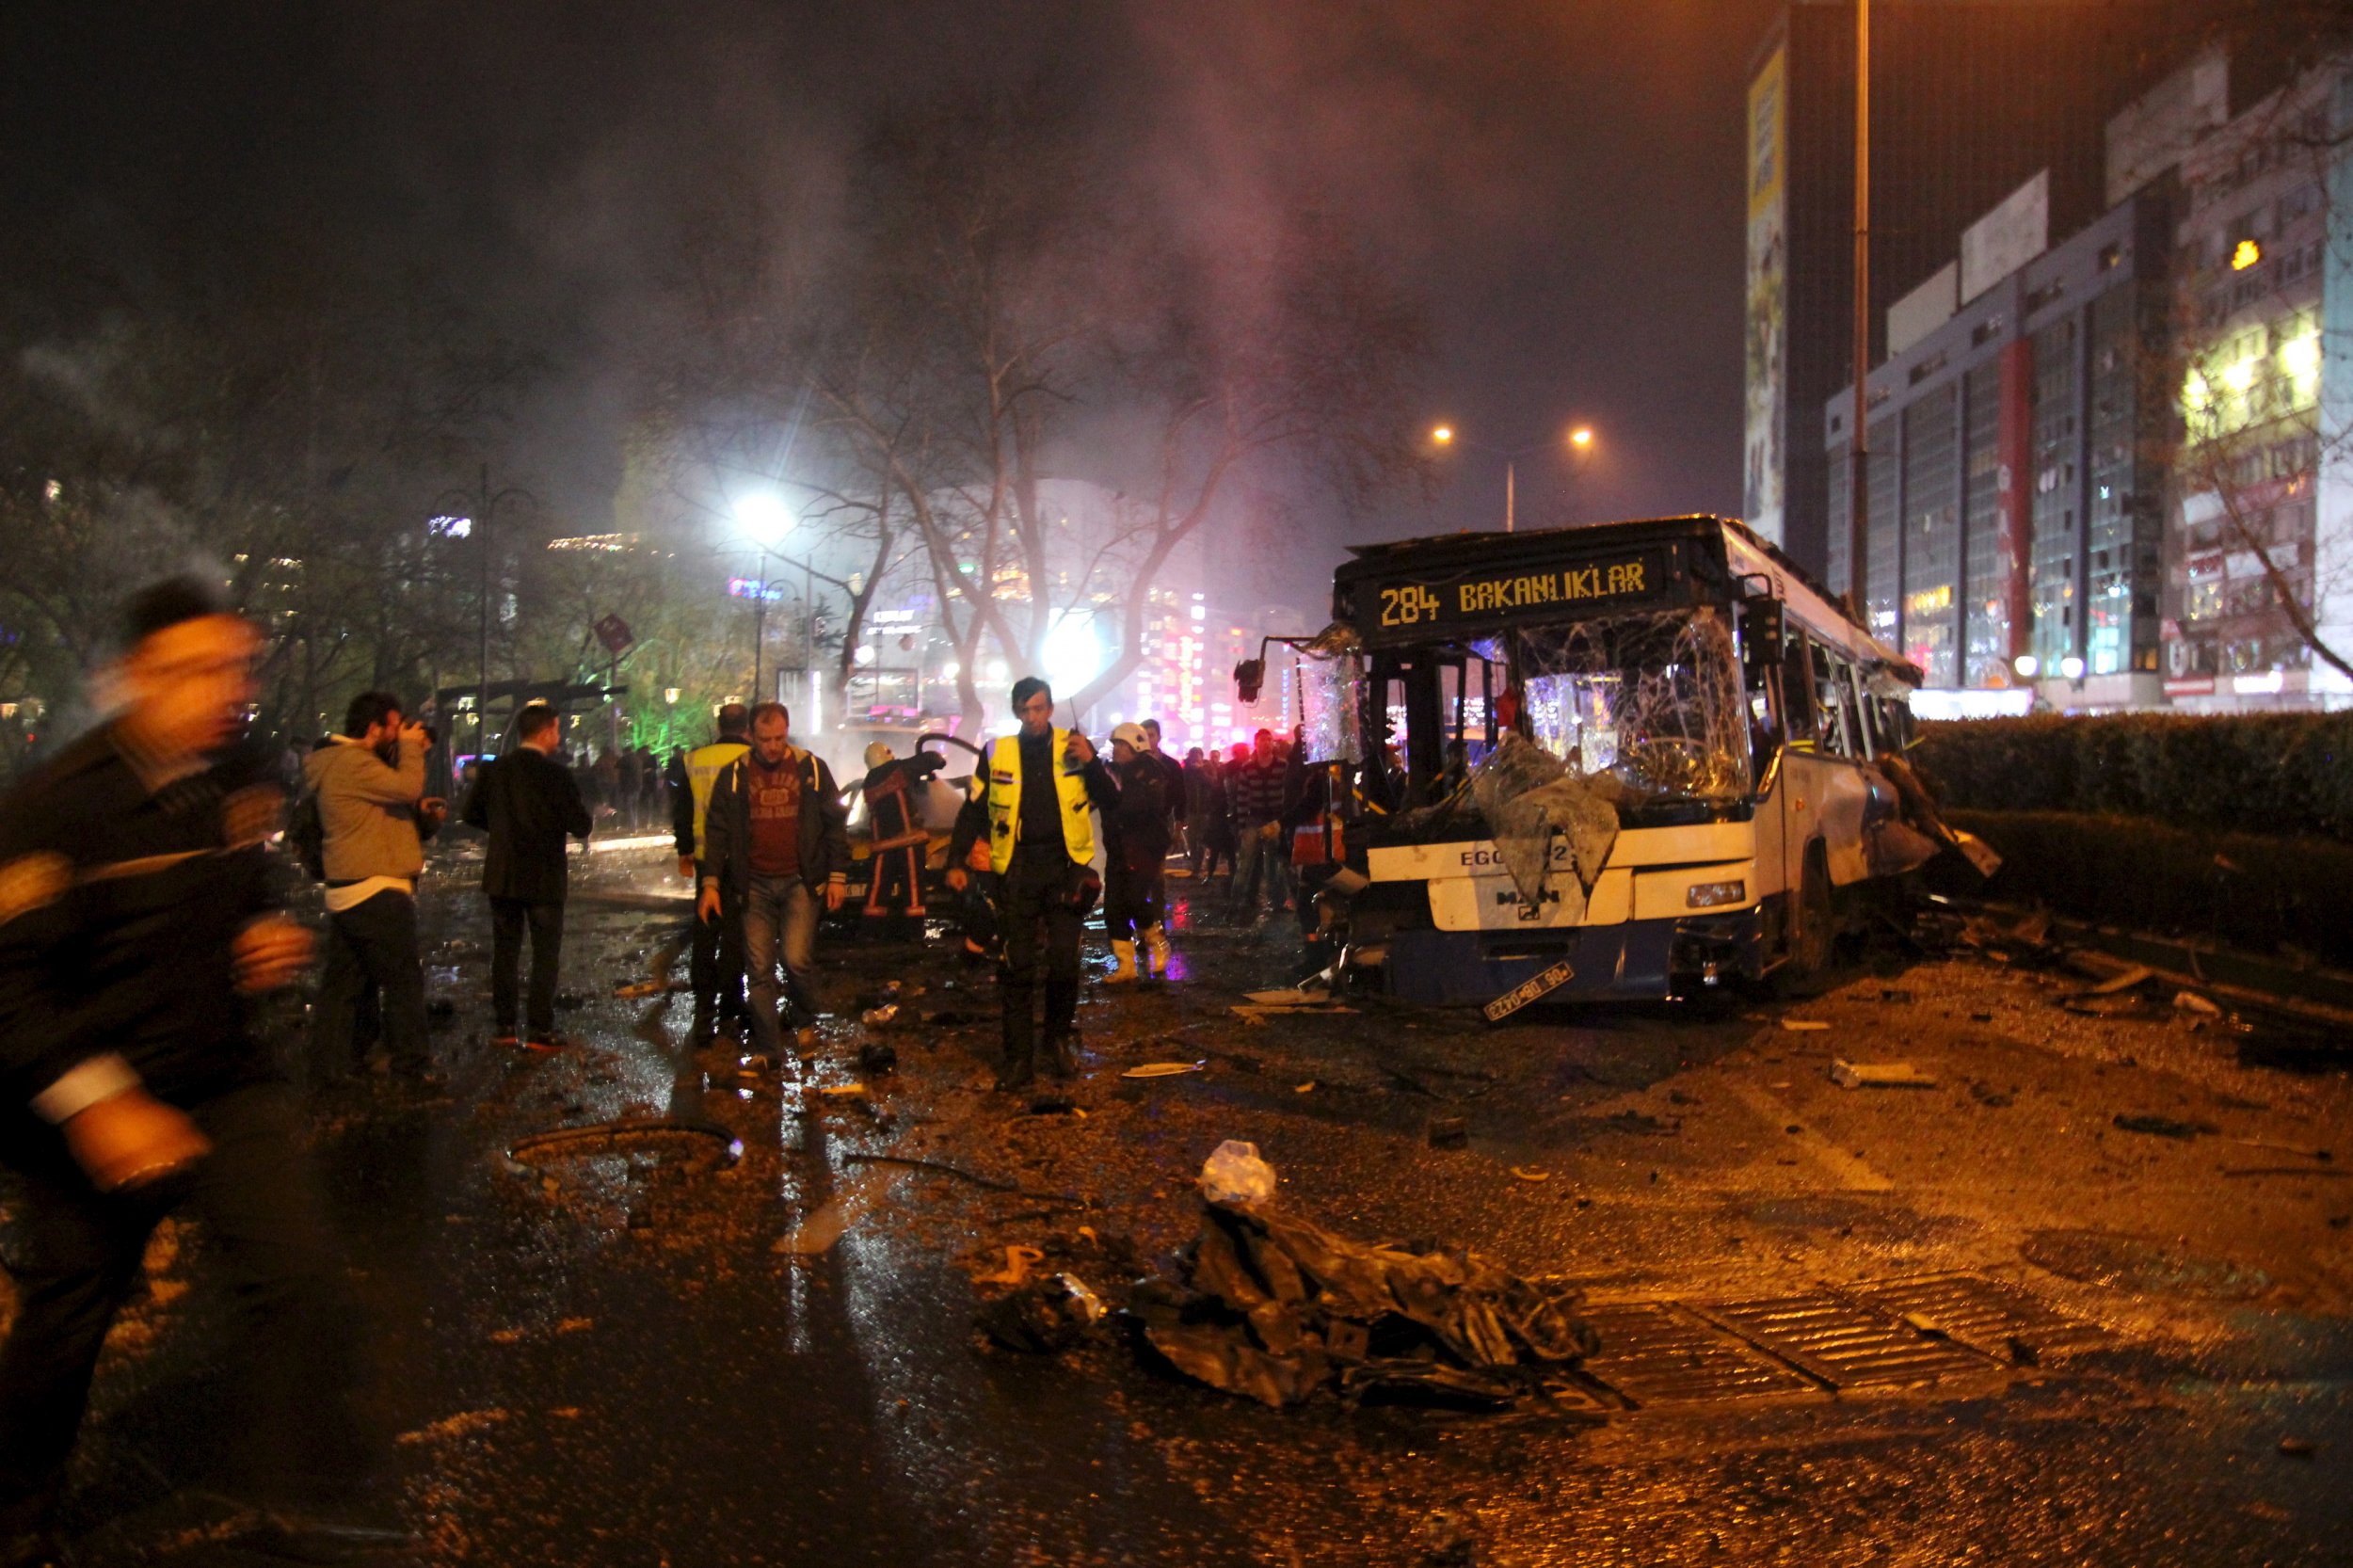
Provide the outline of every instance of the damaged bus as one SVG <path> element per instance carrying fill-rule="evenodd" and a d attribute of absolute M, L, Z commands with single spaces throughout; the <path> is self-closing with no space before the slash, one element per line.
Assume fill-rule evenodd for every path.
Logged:
<path fill-rule="evenodd" d="M 1736 520 L 1702 516 L 1497 535 L 1457 535 L 1356 549 L 1336 574 L 1333 627 L 1299 648 L 1306 753 L 1347 777 L 1347 864 L 1327 886 L 1341 966 L 1407 1001 L 1485 1004 L 1495 1016 L 1535 998 L 1666 999 L 1731 978 L 1805 984 L 1828 966 L 1840 927 L 1856 920 L 1886 876 L 1917 865 L 1938 847 L 1903 824 L 1903 763 L 1919 672 L 1846 615 L 1786 557 Z"/>

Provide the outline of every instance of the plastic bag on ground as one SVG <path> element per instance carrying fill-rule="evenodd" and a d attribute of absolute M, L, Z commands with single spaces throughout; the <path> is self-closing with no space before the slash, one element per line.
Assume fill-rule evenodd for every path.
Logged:
<path fill-rule="evenodd" d="M 1204 1164 L 1200 1179 L 1202 1193 L 1210 1204 L 1250 1207 L 1267 1203 L 1273 1195 L 1276 1178 L 1273 1169 L 1260 1156 L 1254 1143 L 1229 1140 L 1220 1144 Z"/>

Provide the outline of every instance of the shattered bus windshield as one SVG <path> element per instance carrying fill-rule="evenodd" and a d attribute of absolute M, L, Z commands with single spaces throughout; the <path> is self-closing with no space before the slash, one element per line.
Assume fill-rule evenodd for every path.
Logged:
<path fill-rule="evenodd" d="M 1608 775 L 1625 789 L 1632 804 L 1675 800 L 1724 805 L 1745 799 L 1752 787 L 1750 710 L 1728 617 L 1713 606 L 1526 628 L 1515 634 L 1515 667 L 1531 737 L 1580 776 Z"/>

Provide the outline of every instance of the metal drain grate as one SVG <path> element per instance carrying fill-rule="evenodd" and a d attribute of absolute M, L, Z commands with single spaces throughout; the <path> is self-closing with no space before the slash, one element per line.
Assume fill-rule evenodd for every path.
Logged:
<path fill-rule="evenodd" d="M 1601 1352 L 1583 1365 L 1592 1375 L 1639 1406 L 1816 1395 L 1824 1392 L 1819 1383 L 1670 1303 L 1644 1302 L 1587 1306 L 1582 1314 L 1600 1335 Z"/>
<path fill-rule="evenodd" d="M 1925 1335 L 1901 1320 L 1864 1307 L 1841 1296 L 1824 1292 L 1799 1296 L 1705 1304 L 1698 1310 L 1743 1337 L 1841 1389 L 1916 1387 L 1948 1381 L 1979 1380 L 2000 1373 L 2002 1366 L 1953 1340 Z"/>
<path fill-rule="evenodd" d="M 2040 1362 L 2110 1346 L 2114 1337 L 2097 1325 L 2064 1315 L 2011 1286 L 1980 1275 L 1955 1272 L 1904 1278 L 1847 1287 L 1843 1292 L 1869 1308 L 1895 1318 L 1909 1317 L 1940 1330 L 1956 1340 L 2006 1363 Z"/>

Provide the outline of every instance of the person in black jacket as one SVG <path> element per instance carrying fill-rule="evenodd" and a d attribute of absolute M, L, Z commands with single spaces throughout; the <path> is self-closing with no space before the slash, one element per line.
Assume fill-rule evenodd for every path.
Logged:
<path fill-rule="evenodd" d="M 524 706 L 516 718 L 517 750 L 486 765 L 464 808 L 462 820 L 488 833 L 483 884 L 493 917 L 493 1042 L 548 1051 L 564 1048 L 553 1018 L 568 879 L 566 836 L 589 837 L 593 824 L 576 778 L 551 756 L 559 739 L 555 710 L 541 702 Z M 529 928 L 532 954 L 525 1034 L 517 1035 L 517 983 L 523 932 Z"/>
<path fill-rule="evenodd" d="M 839 910 L 844 899 L 851 856 L 840 791 L 824 760 L 790 744 L 790 714 L 781 703 L 763 702 L 751 709 L 751 749 L 718 773 L 705 814 L 703 879 L 697 918 L 712 921 L 727 908 L 741 909 L 755 1050 L 780 1064 L 779 1001 L 790 1001 L 797 1029 L 811 1027 L 819 1010 L 814 988 L 814 952 L 821 901 L 826 913 Z"/>
<path fill-rule="evenodd" d="M 119 670 L 127 706 L 29 776 L 0 804 L 0 1157 L 18 1176 L 9 1265 L 19 1306 L 0 1358 L 0 1563 L 50 1561 L 49 1526 L 104 1338 L 138 1278 L 149 1234 L 183 1203 L 205 1223 L 209 1256 L 232 1287 L 243 1330 L 234 1384 L 245 1406 L 223 1430 L 258 1500 L 280 1510 L 347 1509 L 367 1466 L 369 1448 L 349 1410 L 354 1308 L 307 1157 L 299 1107 L 248 1023 L 253 998 L 293 983 L 311 959 L 310 935 L 277 911 L 267 838 L 280 819 L 284 791 L 266 765 L 235 750 L 260 635 L 198 582 L 181 578 L 143 591 L 129 605 L 129 649 Z M 315 1515 L 300 1530 L 338 1533 Z"/>
<path fill-rule="evenodd" d="M 1165 862 L 1170 841 L 1166 760 L 1150 749 L 1148 732 L 1139 725 L 1126 722 L 1112 728 L 1112 770 L 1119 784 L 1116 805 L 1103 809 L 1106 847 L 1104 904 L 1106 926 L 1116 964 L 1107 982 L 1125 983 L 1149 977 L 1156 965 L 1165 978 L 1165 942 L 1152 945 L 1148 935 L 1161 920 Z M 1147 944 L 1140 972 L 1139 941 Z"/>

